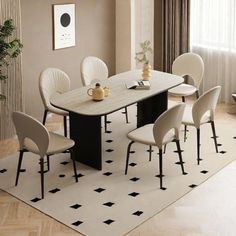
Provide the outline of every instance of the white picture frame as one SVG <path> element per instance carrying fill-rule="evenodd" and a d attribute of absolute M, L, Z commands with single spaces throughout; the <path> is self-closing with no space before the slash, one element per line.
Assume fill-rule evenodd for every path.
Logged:
<path fill-rule="evenodd" d="M 53 32 L 54 30 L 53 48 L 54 50 L 71 47 L 75 46 L 75 4 L 56 4 L 54 5 L 53 6 Z"/>

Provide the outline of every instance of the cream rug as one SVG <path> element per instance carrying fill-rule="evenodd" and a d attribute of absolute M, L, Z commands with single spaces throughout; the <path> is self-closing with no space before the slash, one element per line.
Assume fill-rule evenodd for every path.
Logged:
<path fill-rule="evenodd" d="M 201 156 L 203 160 L 198 167 L 196 157 L 196 132 L 190 126 L 186 143 L 181 142 L 181 147 L 184 151 L 183 156 L 185 163 L 185 170 L 189 175 L 182 175 L 174 143 L 169 144 L 163 161 L 164 172 L 165 176 L 163 180 L 166 190 L 159 190 L 158 166 L 157 149 L 154 149 L 152 161 L 149 163 L 148 147 L 138 144 L 133 145 L 128 175 L 124 175 L 126 151 L 129 141 L 126 137 L 126 133 L 135 128 L 135 115 L 136 105 L 128 108 L 131 123 L 126 124 L 124 115 L 119 111 L 108 116 L 111 122 L 108 126 L 110 133 L 103 133 L 103 171 L 98 171 L 78 163 L 79 182 L 75 184 L 71 162 L 68 154 L 55 155 L 51 157 L 51 170 L 45 174 L 45 199 L 41 201 L 39 165 L 37 156 L 26 152 L 22 164 L 22 170 L 17 188 L 14 186 L 18 157 L 18 153 L 0 160 L 0 188 L 46 214 L 85 235 L 96 236 L 124 235 L 189 192 L 205 181 L 210 177 L 235 159 L 235 151 L 236 139 L 232 138 L 236 135 L 236 127 L 229 126 L 225 121 L 216 122 L 216 130 L 218 137 L 219 149 L 220 153 L 216 154 L 209 123 L 201 128 Z"/>

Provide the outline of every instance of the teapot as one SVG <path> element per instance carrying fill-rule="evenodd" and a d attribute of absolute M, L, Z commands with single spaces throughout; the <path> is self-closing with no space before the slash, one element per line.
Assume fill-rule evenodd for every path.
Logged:
<path fill-rule="evenodd" d="M 90 88 L 87 90 L 87 94 L 92 97 L 94 101 L 102 101 L 104 98 L 105 94 L 104 90 L 99 83 L 96 83 L 95 86 L 95 88 Z"/>

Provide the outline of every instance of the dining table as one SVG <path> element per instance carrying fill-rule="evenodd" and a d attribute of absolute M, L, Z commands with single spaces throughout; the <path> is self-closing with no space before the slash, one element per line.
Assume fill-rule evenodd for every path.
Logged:
<path fill-rule="evenodd" d="M 51 99 L 51 104 L 58 108 L 69 112 L 70 136 L 75 142 L 73 150 L 76 160 L 98 170 L 102 170 L 102 133 L 101 122 L 102 116 L 107 115 L 130 105 L 137 104 L 137 127 L 140 127 L 146 124 L 154 122 L 168 107 L 168 90 L 184 82 L 183 78 L 179 76 L 155 70 L 151 70 L 151 76 L 149 80 L 150 84 L 150 89 L 139 90 L 135 89 L 127 89 L 126 84 L 131 81 L 137 81 L 142 80 L 142 70 L 132 70 L 126 72 L 120 73 L 103 80 L 99 81 L 101 85 L 109 88 L 109 96 L 105 97 L 102 101 L 94 101 L 87 93 L 87 89 L 94 87 L 94 83 L 88 86 L 78 88 L 62 94 L 54 94 Z"/>

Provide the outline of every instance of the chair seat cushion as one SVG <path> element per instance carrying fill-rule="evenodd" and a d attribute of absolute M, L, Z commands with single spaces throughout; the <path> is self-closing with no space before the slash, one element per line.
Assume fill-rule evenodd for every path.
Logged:
<path fill-rule="evenodd" d="M 194 126 L 194 123 L 192 115 L 192 107 L 188 105 L 185 107 L 184 116 L 183 114 L 182 124 L 193 126 Z M 201 120 L 201 124 L 202 124 L 206 123 L 210 121 L 210 113 L 208 112 L 206 112 L 203 116 Z"/>
<path fill-rule="evenodd" d="M 49 143 L 48 151 L 47 149 L 46 155 L 50 155 L 63 152 L 64 151 L 74 146 L 74 141 L 61 135 L 55 133 L 49 132 L 50 136 Z M 24 144 L 25 149 L 32 152 L 36 154 L 39 154 L 38 148 L 34 142 L 30 139 L 26 138 Z"/>
<path fill-rule="evenodd" d="M 155 146 L 156 146 L 156 144 L 153 135 L 153 124 L 148 124 L 144 126 L 143 126 L 132 131 L 128 133 L 127 137 L 131 140 L 135 142 L 137 142 L 148 145 Z M 163 141 L 163 145 L 172 141 L 175 139 L 175 135 L 173 130 L 170 130 L 165 136 Z"/>
<path fill-rule="evenodd" d="M 47 109 L 50 110 L 48 111 L 59 115 L 65 116 L 68 116 L 69 114 L 69 112 L 63 110 L 55 107 L 51 105 L 50 106 L 49 105 Z"/>
<path fill-rule="evenodd" d="M 175 87 L 167 91 L 172 95 L 177 96 L 189 96 L 193 94 L 197 91 L 197 88 L 195 86 L 187 84 L 182 84 L 180 85 Z"/>

